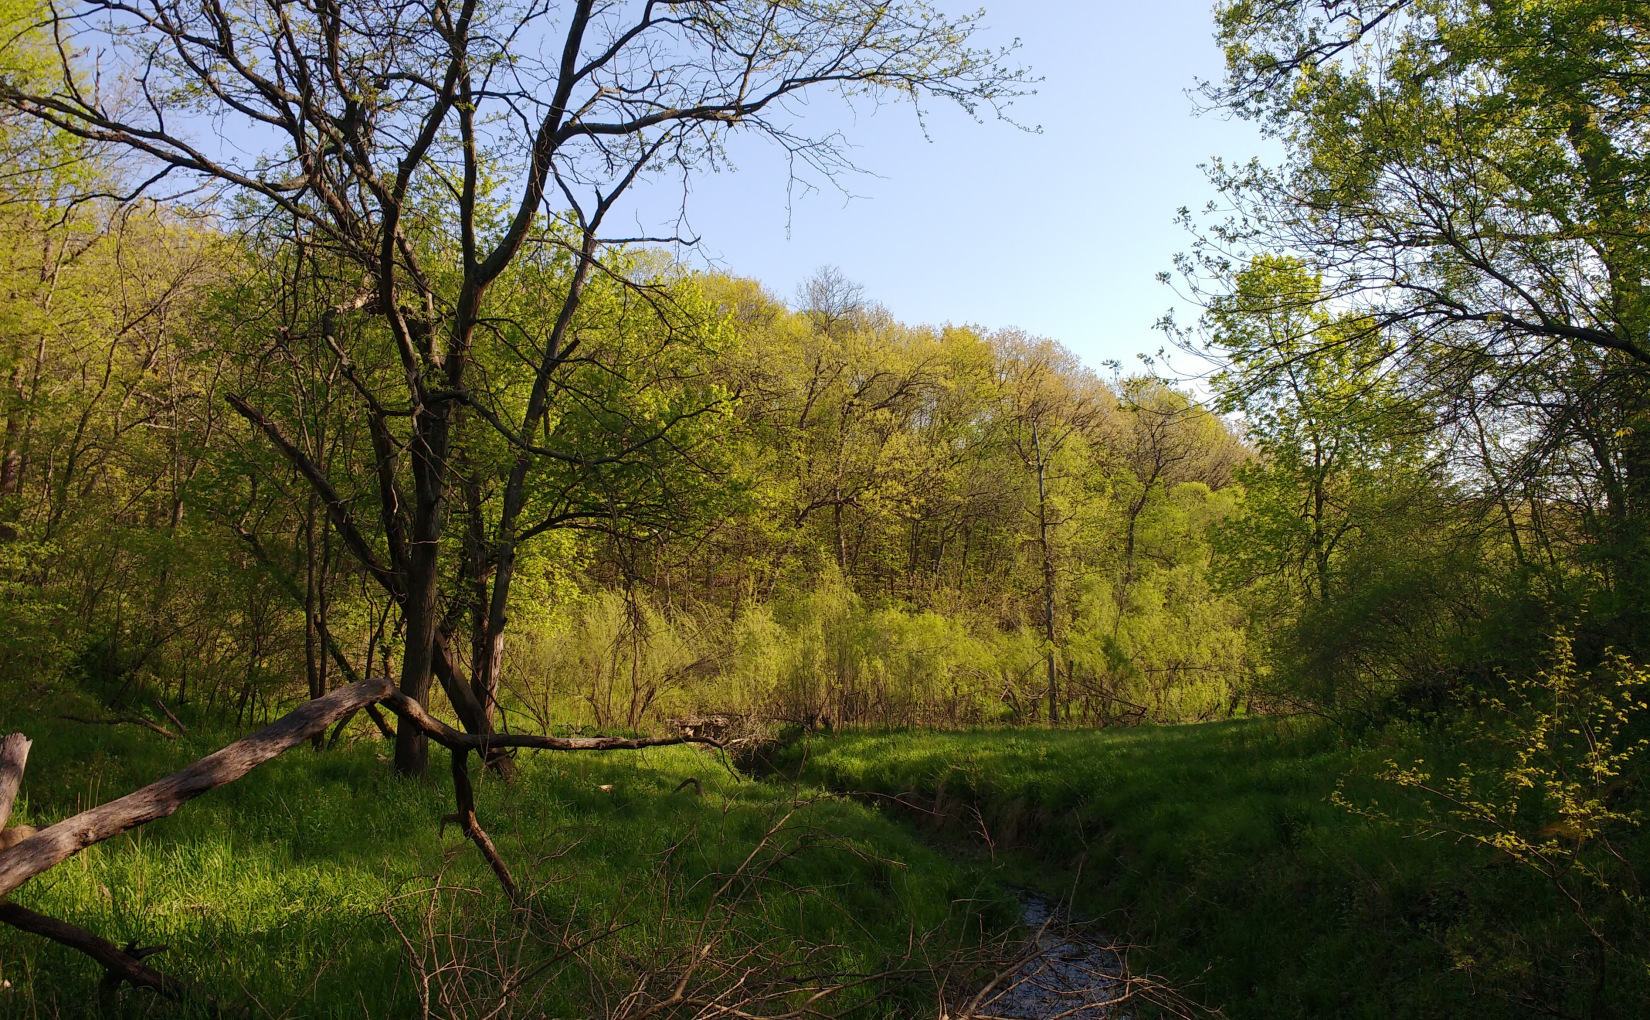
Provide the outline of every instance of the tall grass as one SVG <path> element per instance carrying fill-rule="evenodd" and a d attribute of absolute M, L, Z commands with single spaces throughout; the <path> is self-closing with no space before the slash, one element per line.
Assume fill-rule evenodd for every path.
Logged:
<path fill-rule="evenodd" d="M 985 877 L 951 864 L 876 812 L 845 801 L 740 780 L 709 754 L 684 748 L 607 756 L 525 755 L 513 786 L 477 779 L 480 816 L 531 897 L 531 911 L 512 911 L 469 842 L 439 819 L 451 806 L 450 781 L 414 782 L 393 777 L 375 740 L 332 753 L 300 749 L 144 828 L 98 845 L 22 888 L 14 900 L 117 941 L 170 947 L 151 964 L 254 1012 L 294 1017 L 472 1015 L 511 1000 L 499 1015 L 610 1015 L 642 973 L 679 964 L 682 948 L 711 941 L 722 956 L 757 947 L 814 975 L 870 974 L 899 965 L 913 940 L 953 941 L 981 927 L 980 906 L 1000 899 Z M 35 740 L 19 820 L 40 824 L 126 792 L 224 742 L 226 733 L 171 742 L 132 728 L 93 728 L 34 718 L 23 726 Z M 144 1009 L 149 993 L 130 991 L 100 1006 L 94 992 L 100 974 L 83 957 L 23 933 L 0 929 L 0 1013 L 23 1017 Z M 899 1015 L 898 996 L 874 985 L 838 997 L 867 1006 L 867 1015 Z M 906 977 L 892 986 L 920 996 L 921 980 Z M 1004 908 L 994 906 L 993 927 L 1009 923 Z"/>
<path fill-rule="evenodd" d="M 1452 761 L 1464 745 L 1444 735 L 1398 726 L 1355 743 L 1328 726 L 1298 718 L 1264 718 L 1198 725 L 1073 732 L 1033 730 L 840 736 L 795 749 L 793 762 L 808 780 L 835 788 L 898 795 L 922 808 L 911 816 L 997 854 L 1022 882 L 1077 896 L 1080 906 L 1141 945 L 1142 965 L 1232 1018 L 1417 1017 L 1639 1016 L 1650 995 L 1643 926 L 1618 928 L 1611 981 L 1598 1012 L 1589 1005 L 1590 976 L 1576 960 L 1588 937 L 1551 884 L 1475 845 L 1348 811 L 1331 802 L 1339 786 L 1347 802 L 1378 804 L 1393 818 L 1417 817 L 1416 794 L 1373 779 L 1386 759 Z M 1650 874 L 1650 841 L 1642 829 L 1618 848 Z M 1626 795 L 1643 803 L 1642 776 Z"/>

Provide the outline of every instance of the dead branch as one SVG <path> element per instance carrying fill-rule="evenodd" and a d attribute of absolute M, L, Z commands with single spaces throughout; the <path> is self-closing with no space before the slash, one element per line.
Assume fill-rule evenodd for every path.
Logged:
<path fill-rule="evenodd" d="M 155 704 L 160 710 L 177 728 L 180 734 L 187 734 L 187 728 L 181 721 L 164 703 L 160 698 L 155 698 Z"/>
<path fill-rule="evenodd" d="M 163 975 L 144 964 L 143 959 L 165 950 L 165 946 L 141 948 L 131 945 L 124 949 L 109 941 L 71 924 L 36 912 L 13 903 L 0 901 L 0 921 L 26 932 L 41 936 L 89 956 L 105 969 L 105 976 L 100 987 L 111 992 L 122 980 L 138 987 L 150 989 L 169 999 L 179 999 L 187 994 L 188 988 L 176 979 Z"/>
<path fill-rule="evenodd" d="M 374 704 L 368 704 L 363 709 L 385 739 L 393 742 L 396 736 L 394 730 L 384 718 L 382 714 Z M 328 751 L 334 749 L 339 742 L 345 729 L 354 717 L 356 713 L 351 713 L 337 723 L 327 744 Z"/>
<path fill-rule="evenodd" d="M 396 738 L 396 732 L 388 723 L 375 704 L 368 704 L 364 709 L 366 713 L 385 739 L 393 742 Z"/>
<path fill-rule="evenodd" d="M 476 816 L 473 791 L 468 774 L 469 751 L 465 749 L 453 749 L 451 763 L 455 795 L 458 809 L 456 819 L 465 833 L 476 845 L 494 872 L 512 905 L 521 906 L 520 894 L 512 876 L 486 832 L 480 827 Z"/>
<path fill-rule="evenodd" d="M 554 737 L 504 733 L 474 734 L 461 732 L 432 717 L 417 701 L 398 691 L 383 699 L 383 705 L 396 713 L 437 742 L 452 750 L 470 750 L 485 754 L 490 751 L 505 748 L 519 748 L 572 751 L 634 750 L 684 744 L 699 744 L 722 749 L 723 742 L 708 737 L 686 736 L 630 738 L 608 737 Z"/>
<path fill-rule="evenodd" d="M 98 719 L 65 714 L 58 717 L 65 720 L 94 725 L 106 725 L 135 724 L 147 728 L 168 739 L 177 739 L 179 736 L 151 721 L 137 716 L 120 716 Z"/>
<path fill-rule="evenodd" d="M 144 965 L 143 958 L 160 950 L 118 946 L 87 931 L 2 900 L 26 882 L 95 843 L 170 814 L 195 797 L 239 779 L 260 764 L 304 742 L 365 709 L 383 731 L 392 732 L 375 709 L 380 702 L 451 751 L 457 821 L 487 861 L 513 905 L 522 905 L 521 891 L 488 834 L 479 826 L 467 764 L 472 750 L 483 755 L 510 747 L 598 751 L 636 749 L 687 743 L 724 746 L 709 737 L 569 738 L 463 733 L 432 717 L 418 702 L 396 691 L 388 678 L 363 680 L 308 702 L 263 729 L 133 793 L 28 834 L 9 847 L 0 848 L 0 921 L 71 947 L 93 958 L 106 970 L 105 989 L 126 981 L 176 999 L 184 993 L 184 986 Z M 0 740 L 0 825 L 7 819 L 20 784 L 30 742 L 19 733 Z M 176 735 L 141 717 L 90 719 L 70 717 L 79 722 L 108 725 L 136 722 L 175 740 Z M 175 716 L 160 707 L 182 729 Z"/>
<path fill-rule="evenodd" d="M 80 813 L 50 826 L 0 854 L 0 897 L 6 896 L 34 876 L 58 864 L 91 845 L 176 811 L 183 803 L 240 778 L 259 765 L 322 732 L 337 719 L 368 704 L 384 700 L 394 692 L 391 680 L 379 677 L 352 684 L 303 705 L 263 729 L 208 756 L 182 770 L 126 796 Z"/>
<path fill-rule="evenodd" d="M 19 790 L 29 751 L 32 743 L 23 733 L 12 733 L 0 740 L 0 828 L 4 828 L 9 819 L 15 798 Z"/>
<path fill-rule="evenodd" d="M 179 998 L 185 990 L 180 983 L 149 968 L 141 961 L 166 947 L 138 948 L 134 943 L 124 949 L 83 929 L 0 899 L 0 921 L 22 930 L 45 937 L 90 956 L 104 968 L 105 975 L 100 987 L 111 992 L 122 981 L 151 989 L 169 998 Z M 23 734 L 11 734 L 0 740 L 0 830 L 8 821 L 22 777 L 31 743 Z M 12 831 L 32 836 L 37 830 L 24 826 Z"/>
<path fill-rule="evenodd" d="M 351 714 L 338 721 L 334 726 L 331 734 L 326 743 L 326 749 L 330 751 L 336 748 L 347 726 L 353 719 L 355 715 Z"/>

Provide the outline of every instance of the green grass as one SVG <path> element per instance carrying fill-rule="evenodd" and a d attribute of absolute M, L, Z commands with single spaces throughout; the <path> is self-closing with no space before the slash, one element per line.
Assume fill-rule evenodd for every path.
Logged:
<path fill-rule="evenodd" d="M 1399 727 L 1355 743 L 1309 720 L 1259 719 L 1193 726 L 1057 733 L 1042 730 L 854 735 L 795 744 L 785 755 L 801 782 L 741 780 L 709 754 L 684 747 L 644 753 L 523 755 L 512 787 L 477 775 L 481 817 L 533 900 L 529 924 L 509 909 L 474 848 L 439 818 L 453 806 L 440 750 L 429 783 L 394 778 L 377 739 L 327 754 L 300 748 L 155 824 L 97 846 L 21 889 L 15 900 L 118 941 L 170 945 L 156 966 L 256 1012 L 296 1017 L 417 1015 L 424 986 L 438 1015 L 475 1016 L 509 978 L 531 971 L 511 1016 L 584 1017 L 610 1012 L 644 969 L 670 969 L 709 938 L 720 961 L 766 946 L 806 973 L 866 973 L 901 964 L 913 938 L 933 933 L 928 955 L 1013 921 L 998 883 L 1022 883 L 1059 896 L 1074 890 L 1079 908 L 1142 945 L 1133 962 L 1236 1020 L 1250 1018 L 1527 1017 L 1537 1012 L 1515 996 L 1542 990 L 1559 1015 L 1590 1015 L 1574 983 L 1575 927 L 1547 885 L 1468 846 L 1360 817 L 1329 802 L 1340 780 L 1352 800 L 1407 811 L 1397 791 L 1367 779 L 1383 759 L 1444 758 L 1442 738 Z M 229 733 L 167 742 L 145 731 L 12 716 L 0 725 L 34 737 L 20 821 L 47 822 L 133 789 L 223 744 Z M 0 1014 L 32 1017 L 97 1013 L 95 968 L 81 956 L 10 929 L 0 931 Z M 933 996 L 919 976 L 865 987 L 847 996 L 869 1017 L 931 1014 Z M 1605 1005 L 1633 1017 L 1650 994 L 1643 951 L 1618 958 Z M 943 822 L 918 830 L 885 799 L 822 797 L 821 790 L 915 793 Z M 742 880 L 711 901 L 780 817 L 797 810 Z M 151 995 L 127 991 L 107 1012 L 162 1015 Z M 1650 854 L 1642 829 L 1630 852 L 1645 875 Z M 595 939 L 583 952 L 555 961 L 566 940 Z M 677 788 L 689 775 L 702 780 L 703 796 Z"/>
<path fill-rule="evenodd" d="M 1535 1008 L 1512 1000 L 1527 993 L 1545 997 L 1560 1015 L 1586 1015 L 1590 1007 L 1568 968 L 1579 933 L 1550 886 L 1527 872 L 1448 838 L 1421 838 L 1410 828 L 1369 821 L 1329 802 L 1339 779 L 1355 803 L 1379 801 L 1401 816 L 1408 808 L 1396 789 L 1367 780 L 1384 758 L 1450 760 L 1425 734 L 1398 728 L 1355 745 L 1323 725 L 1304 720 L 1256 719 L 1202 725 L 1075 732 L 902 733 L 815 740 L 790 752 L 806 780 L 839 789 L 915 795 L 938 810 L 951 837 L 991 843 L 1013 860 L 1019 880 L 1058 894 L 1075 890 L 1079 906 L 1144 947 L 1135 961 L 1232 1018 L 1528 1017 Z M 1650 992 L 1642 942 L 1617 961 L 1601 1015 L 1640 1016 Z M 1641 831 L 1633 850 L 1641 874 L 1650 874 L 1650 850 Z"/>
<path fill-rule="evenodd" d="M 286 1017 L 417 1015 L 419 966 L 429 972 L 439 1015 L 476 1013 L 509 974 L 532 971 L 511 1015 L 588 1016 L 596 996 L 624 992 L 646 966 L 669 966 L 700 939 L 719 938 L 721 957 L 766 944 L 813 972 L 869 972 L 898 960 L 913 933 L 957 938 L 985 906 L 995 927 L 1008 923 L 1008 909 L 985 875 L 950 863 L 875 810 L 834 797 L 802 806 L 756 863 L 760 876 L 734 884 L 707 914 L 713 896 L 778 819 L 818 792 L 784 789 L 734 777 L 710 754 L 686 748 L 602 755 L 524 754 L 513 786 L 478 777 L 479 814 L 523 886 L 534 890 L 532 923 L 511 912 L 478 854 L 452 825 L 440 836 L 438 819 L 453 807 L 444 753 L 436 749 L 430 783 L 398 780 L 381 757 L 388 747 L 375 739 L 329 754 L 301 748 L 184 807 L 175 815 L 98 845 L 25 886 L 13 899 L 119 942 L 170 946 L 152 965 L 226 999 Z M 0 732 L 21 728 L 34 739 L 19 820 L 40 825 L 134 789 L 228 741 L 221 732 L 169 743 L 143 730 L 14 717 L 0 722 Z M 154 996 L 129 990 L 100 1007 L 93 993 L 99 974 L 84 957 L 24 933 L 0 929 L 0 1014 L 31 1016 L 154 1012 Z M 902 981 L 893 994 L 874 986 L 856 993 L 874 1017 L 915 1011 L 920 985 Z M 603 934 L 587 950 L 557 964 L 554 959 L 568 938 Z M 689 775 L 701 779 L 704 795 L 674 789 Z"/>

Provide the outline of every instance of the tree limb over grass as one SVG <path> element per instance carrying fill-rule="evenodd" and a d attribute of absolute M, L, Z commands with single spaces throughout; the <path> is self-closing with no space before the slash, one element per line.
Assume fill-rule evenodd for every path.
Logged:
<path fill-rule="evenodd" d="M 109 941 L 68 923 L 8 902 L 0 902 L 0 921 L 20 930 L 41 936 L 89 956 L 106 970 L 101 988 L 109 992 L 122 980 L 136 987 L 148 988 L 169 999 L 178 999 L 185 996 L 188 988 L 176 979 L 157 972 L 142 962 L 146 957 L 164 950 L 165 946 L 138 948 L 134 945 L 124 949 Z"/>
<path fill-rule="evenodd" d="M 47 827 L 0 854 L 0 896 L 5 896 L 39 873 L 44 872 L 91 845 L 170 814 L 191 799 L 241 778 L 255 767 L 319 733 L 344 715 L 385 698 L 394 691 L 391 681 L 381 678 L 356 683 L 303 705 L 268 726 L 167 777 L 126 796 L 98 806 Z"/>
<path fill-rule="evenodd" d="M 500 733 L 486 734 L 473 734 L 461 732 L 430 716 L 419 703 L 397 691 L 383 699 L 383 704 L 435 741 L 454 751 L 472 750 L 484 753 L 501 748 L 521 748 L 547 750 L 584 751 L 634 750 L 691 743 L 722 749 L 725 743 L 708 737 L 687 736 L 627 738 L 613 737 L 555 737 Z"/>
<path fill-rule="evenodd" d="M 687 743 L 724 746 L 708 737 L 564 738 L 509 734 L 467 734 L 434 718 L 416 700 L 396 691 L 390 678 L 374 678 L 357 682 L 306 703 L 262 729 L 144 788 L 46 827 L 0 851 L 0 898 L 91 845 L 175 812 L 185 802 L 241 778 L 257 766 L 327 730 L 330 726 L 365 709 L 376 717 L 375 706 L 381 703 L 402 717 L 404 726 L 411 726 L 453 751 L 452 770 L 461 826 L 486 859 L 512 903 L 519 904 L 521 895 L 509 870 L 477 820 L 467 765 L 471 751 L 482 754 L 514 747 L 574 751 L 628 750 Z M 106 969 L 106 982 L 126 981 L 178 999 L 185 987 L 141 963 L 153 951 L 123 949 L 83 929 L 0 900 L 0 921 L 86 953 Z M 31 744 L 21 733 L 0 739 L 0 827 L 9 818 Z M 116 723 L 143 720 L 123 719 L 79 721 Z M 176 736 L 151 723 L 147 725 L 171 739 Z"/>

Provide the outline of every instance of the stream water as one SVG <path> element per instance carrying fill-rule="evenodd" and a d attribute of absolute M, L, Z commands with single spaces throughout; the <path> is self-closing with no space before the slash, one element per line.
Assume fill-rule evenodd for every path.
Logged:
<path fill-rule="evenodd" d="M 1097 938 L 1088 926 L 1069 919 L 1062 908 L 1035 894 L 1020 892 L 1023 922 L 1033 933 L 1018 969 L 981 992 L 969 1010 L 974 1016 L 1024 1020 L 1126 1020 L 1133 1015 L 1121 1001 L 1127 990 L 1123 959 L 1110 942 Z"/>

